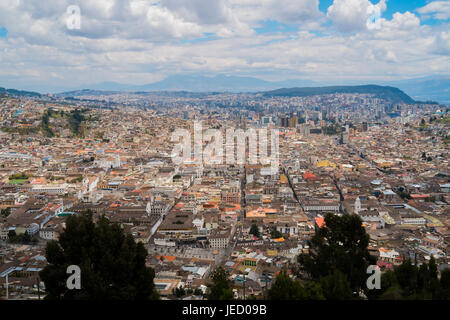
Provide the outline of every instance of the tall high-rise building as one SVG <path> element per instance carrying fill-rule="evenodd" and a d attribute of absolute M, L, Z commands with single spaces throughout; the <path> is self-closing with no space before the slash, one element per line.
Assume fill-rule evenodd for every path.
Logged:
<path fill-rule="evenodd" d="M 368 130 L 368 123 L 367 122 L 363 122 L 362 125 L 362 131 L 365 132 Z"/>
<path fill-rule="evenodd" d="M 289 127 L 294 128 L 295 128 L 298 123 L 298 117 L 295 115 L 289 118 Z"/>
<path fill-rule="evenodd" d="M 281 127 L 289 127 L 289 117 L 282 117 L 281 120 L 281 124 L 280 122 Z"/>

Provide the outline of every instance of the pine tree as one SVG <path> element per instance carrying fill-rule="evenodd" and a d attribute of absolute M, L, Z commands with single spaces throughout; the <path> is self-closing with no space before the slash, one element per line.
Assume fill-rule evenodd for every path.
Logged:
<path fill-rule="evenodd" d="M 231 286 L 231 282 L 228 277 L 230 276 L 227 271 L 221 267 L 218 267 L 212 272 L 211 277 L 212 283 L 208 287 L 209 291 L 208 298 L 210 300 L 233 300 L 234 297 Z"/>
<path fill-rule="evenodd" d="M 298 280 L 294 280 L 290 278 L 286 271 L 282 270 L 279 274 L 269 290 L 268 291 L 268 300 L 304 300 L 308 297 L 306 291 Z"/>
<path fill-rule="evenodd" d="M 361 289 L 366 287 L 367 271 L 368 266 L 375 263 L 375 258 L 371 257 L 367 247 L 369 243 L 369 236 L 362 225 L 361 217 L 354 215 L 347 215 L 339 216 L 332 214 L 328 214 L 325 218 L 325 226 L 319 229 L 313 237 L 308 243 L 310 248 L 308 254 L 302 254 L 298 256 L 298 261 L 300 265 L 300 270 L 316 281 L 333 273 L 337 269 L 346 277 L 353 292 L 357 292 Z"/>
<path fill-rule="evenodd" d="M 46 299 L 95 300 L 138 300 L 157 299 L 158 295 L 153 282 L 154 270 L 145 266 L 147 251 L 142 243 L 136 243 L 131 234 L 125 234 L 119 225 L 110 223 L 106 218 L 102 217 L 97 223 L 93 222 L 91 213 L 69 216 L 66 221 L 66 228 L 61 234 L 58 241 L 48 242 L 46 249 L 46 257 L 49 264 L 39 274 L 45 284 L 47 293 Z M 69 265 L 78 265 L 81 270 L 81 290 L 69 290 L 65 284 L 69 276 L 66 272 Z"/>
<path fill-rule="evenodd" d="M 328 300 L 348 300 L 352 299 L 352 291 L 349 283 L 346 278 L 344 274 L 338 270 L 336 270 L 332 273 L 327 276 L 320 279 L 321 286 L 324 297 Z"/>

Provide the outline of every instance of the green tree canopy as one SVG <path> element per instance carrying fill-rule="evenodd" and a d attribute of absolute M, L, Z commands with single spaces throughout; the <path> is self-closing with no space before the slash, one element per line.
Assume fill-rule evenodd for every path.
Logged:
<path fill-rule="evenodd" d="M 256 224 L 252 224 L 252 225 L 250 229 L 249 233 L 257 237 L 258 239 L 260 236 L 259 230 Z"/>
<path fill-rule="evenodd" d="M 1 209 L 0 212 L 0 216 L 5 217 L 5 218 L 9 216 L 11 213 L 11 208 L 9 207 L 5 209 Z"/>
<path fill-rule="evenodd" d="M 271 230 L 271 238 L 274 239 L 281 238 L 282 236 L 282 234 L 274 228 L 274 229 Z"/>
<path fill-rule="evenodd" d="M 227 271 L 222 267 L 218 267 L 212 272 L 211 277 L 212 283 L 208 287 L 209 291 L 208 298 L 210 300 L 233 300 L 234 297 L 231 286 L 231 282 L 229 279 L 229 275 Z"/>
<path fill-rule="evenodd" d="M 268 291 L 268 299 L 273 300 L 325 300 L 324 296 L 320 282 L 308 281 L 302 284 L 299 279 L 292 279 L 285 270 L 282 270 L 277 277 L 275 281 Z"/>
<path fill-rule="evenodd" d="M 343 273 L 336 269 L 333 273 L 327 276 L 320 279 L 320 283 L 324 297 L 328 300 L 350 300 L 353 298 L 352 291 L 346 277 Z"/>
<path fill-rule="evenodd" d="M 438 289 L 437 290 L 435 298 L 439 300 L 450 300 L 450 269 L 446 269 L 441 272 L 441 276 Z"/>
<path fill-rule="evenodd" d="M 436 300 L 450 299 L 449 289 L 450 273 L 450 268 L 442 271 L 440 281 L 438 278 L 438 272 L 435 260 L 432 256 L 430 261 L 419 266 L 413 265 L 410 260 L 406 260 L 400 265 L 382 274 L 381 281 L 381 290 L 367 290 L 368 299 L 406 300 L 425 300 L 438 299 Z"/>
<path fill-rule="evenodd" d="M 300 271 L 304 272 L 312 279 L 317 281 L 334 273 L 337 269 L 346 277 L 352 291 L 357 292 L 366 286 L 367 273 L 367 267 L 371 264 L 375 264 L 375 258 L 371 257 L 367 248 L 369 243 L 369 236 L 362 225 L 360 217 L 356 215 L 347 215 L 339 216 L 332 214 L 328 214 L 325 218 L 325 226 L 319 229 L 308 243 L 310 248 L 308 254 L 302 254 L 298 256 L 298 261 L 300 265 Z"/>
<path fill-rule="evenodd" d="M 282 270 L 271 287 L 268 291 L 268 300 L 302 300 L 306 299 L 306 290 L 302 286 L 299 280 L 296 279 L 294 280 L 290 278 L 286 271 Z"/>
<path fill-rule="evenodd" d="M 97 223 L 93 222 L 91 213 L 84 214 L 69 216 L 66 222 L 66 228 L 57 241 L 48 242 L 46 249 L 46 257 L 49 265 L 40 272 L 40 277 L 45 283 L 47 294 L 46 299 L 93 300 L 138 300 L 157 299 L 158 295 L 153 282 L 154 270 L 145 266 L 147 251 L 142 243 L 136 243 L 131 234 L 125 234 L 118 224 L 110 224 L 106 218 L 102 217 Z M 81 270 L 81 290 L 69 290 L 66 286 L 67 279 L 70 275 L 66 273 L 69 265 L 78 265 Z"/>

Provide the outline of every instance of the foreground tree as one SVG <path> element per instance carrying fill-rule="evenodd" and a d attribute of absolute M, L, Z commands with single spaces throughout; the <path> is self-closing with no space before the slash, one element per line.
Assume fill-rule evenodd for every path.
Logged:
<path fill-rule="evenodd" d="M 381 290 L 368 290 L 367 295 L 369 299 L 394 300 L 441 300 L 450 299 L 450 269 L 443 270 L 439 280 L 438 277 L 437 264 L 432 256 L 429 263 L 424 263 L 419 267 L 412 264 L 410 260 L 405 261 L 400 265 L 384 273 L 381 278 Z"/>
<path fill-rule="evenodd" d="M 299 279 L 293 279 L 289 276 L 285 270 L 282 270 L 277 277 L 275 281 L 271 287 L 268 291 L 268 299 L 271 300 L 325 300 L 324 296 L 322 292 L 322 288 L 320 284 L 312 281 L 308 281 L 303 286 Z"/>
<path fill-rule="evenodd" d="M 322 290 L 324 296 L 326 300 L 350 300 L 355 297 L 353 297 L 349 282 L 343 273 L 336 269 L 333 273 L 327 276 L 320 279 L 320 283 Z"/>
<path fill-rule="evenodd" d="M 302 286 L 299 280 L 296 279 L 294 280 L 290 278 L 286 271 L 282 270 L 279 274 L 269 290 L 268 291 L 268 300 L 302 300 L 306 299 L 306 290 Z"/>
<path fill-rule="evenodd" d="M 325 218 L 325 225 L 319 229 L 313 237 L 308 243 L 310 248 L 308 254 L 302 254 L 298 256 L 298 260 L 300 267 L 300 271 L 305 273 L 311 278 L 316 281 L 320 281 L 321 278 L 333 275 L 339 279 L 341 275 L 336 275 L 335 271 L 339 271 L 349 283 L 350 288 L 353 292 L 357 292 L 365 287 L 365 283 L 367 278 L 367 267 L 371 264 L 375 264 L 375 258 L 370 256 L 368 249 L 369 240 L 369 236 L 362 225 L 360 217 L 356 215 L 348 215 L 339 216 L 332 214 L 328 214 Z"/>
<path fill-rule="evenodd" d="M 212 282 L 210 286 L 208 286 L 209 292 L 208 296 L 208 300 L 233 300 L 234 297 L 231 286 L 231 282 L 228 277 L 229 275 L 227 271 L 221 267 L 218 267 L 212 272 L 211 277 Z"/>
<path fill-rule="evenodd" d="M 253 235 L 258 238 L 260 237 L 259 229 L 258 228 L 256 224 L 253 224 L 250 229 L 249 233 Z"/>
<path fill-rule="evenodd" d="M 441 276 L 439 284 L 439 286 L 436 291 L 436 296 L 435 298 L 439 300 L 450 300 L 450 269 L 446 269 L 441 272 Z"/>
<path fill-rule="evenodd" d="M 88 213 L 67 217 L 66 226 L 58 241 L 48 242 L 46 249 L 46 257 L 49 264 L 39 274 L 45 284 L 47 293 L 46 299 L 109 300 L 138 300 L 157 299 L 158 295 L 153 282 L 154 270 L 145 266 L 147 251 L 142 243 L 136 243 L 132 235 L 124 233 L 118 224 L 110 224 L 108 220 L 102 216 L 96 224 L 92 220 L 92 215 Z M 81 290 L 69 290 L 65 284 L 69 276 L 66 272 L 69 265 L 78 265 L 81 270 Z"/>

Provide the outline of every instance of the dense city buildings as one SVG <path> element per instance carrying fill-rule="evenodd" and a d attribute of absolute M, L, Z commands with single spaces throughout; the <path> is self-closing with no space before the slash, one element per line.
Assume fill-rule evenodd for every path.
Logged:
<path fill-rule="evenodd" d="M 449 266 L 450 189 L 449 154 L 450 133 L 449 106 L 434 104 L 394 102 L 370 94 L 352 93 L 313 95 L 304 97 L 268 96 L 263 94 L 113 93 L 101 95 L 87 91 L 82 95 L 44 95 L 37 97 L 3 95 L 0 99 L 0 287 L 5 288 L 7 277 L 10 297 L 31 298 L 46 290 L 38 275 L 46 265 L 45 246 L 48 241 L 57 240 L 64 229 L 67 217 L 92 212 L 95 221 L 103 216 L 115 223 L 144 245 L 148 252 L 146 264 L 155 270 L 155 285 L 162 299 L 174 299 L 174 289 L 181 287 L 191 292 L 192 299 L 199 299 L 206 290 L 211 272 L 220 265 L 230 273 L 235 297 L 263 295 L 280 271 L 294 265 L 299 254 L 309 252 L 308 242 L 318 229 L 325 227 L 324 218 L 328 213 L 359 216 L 370 238 L 369 250 L 384 273 L 408 258 L 421 265 L 434 257 L 441 272 Z M 269 136 L 269 149 L 277 152 L 278 164 L 274 172 L 264 164 L 261 144 L 256 148 L 258 161 L 251 162 L 248 155 L 253 142 L 244 143 L 245 162 L 228 163 L 224 151 L 219 162 L 195 159 L 194 127 L 201 122 L 204 138 L 200 142 L 201 152 L 214 143 L 205 137 L 207 130 L 214 129 L 224 137 L 229 128 L 248 134 L 252 130 L 265 129 L 276 133 L 280 145 L 276 151 Z M 179 138 L 173 134 L 182 129 L 192 132 L 192 153 L 183 162 L 175 163 L 174 154 Z M 218 145 L 224 150 L 235 145 L 224 138 Z"/>

